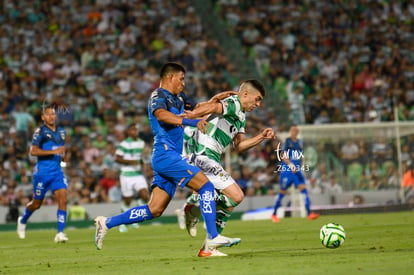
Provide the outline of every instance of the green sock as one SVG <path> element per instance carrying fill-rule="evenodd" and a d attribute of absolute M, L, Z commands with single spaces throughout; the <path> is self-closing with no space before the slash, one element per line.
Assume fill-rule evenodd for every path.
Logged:
<path fill-rule="evenodd" d="M 235 201 L 223 194 L 219 194 L 218 197 L 217 201 L 217 205 L 222 207 L 224 209 L 235 207 L 238 205 Z"/>
<path fill-rule="evenodd" d="M 232 212 L 227 209 L 224 209 L 218 206 L 217 208 L 216 215 L 216 225 L 217 231 L 220 235 L 224 229 L 229 218 Z"/>

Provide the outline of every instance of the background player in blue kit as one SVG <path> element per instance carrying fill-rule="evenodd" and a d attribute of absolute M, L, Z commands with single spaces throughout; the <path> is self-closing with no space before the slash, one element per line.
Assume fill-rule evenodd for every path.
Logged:
<path fill-rule="evenodd" d="M 58 222 L 57 227 L 57 233 L 54 239 L 56 243 L 60 243 L 68 241 L 67 237 L 63 232 L 65 227 L 67 214 L 67 183 L 62 170 L 61 165 L 62 158 L 65 153 L 65 146 L 66 132 L 62 127 L 56 126 L 56 115 L 54 107 L 48 106 L 43 111 L 41 116 L 44 123 L 41 127 L 36 129 L 34 133 L 30 150 L 31 155 L 37 157 L 37 163 L 34 169 L 33 178 L 33 198 L 26 206 L 23 216 L 19 217 L 17 223 L 17 233 L 20 239 L 25 239 L 26 224 L 33 212 L 40 208 L 44 199 L 46 192 L 51 190 L 58 204 L 57 217 Z"/>
<path fill-rule="evenodd" d="M 108 218 L 101 216 L 95 217 L 95 244 L 98 249 L 102 249 L 104 236 L 110 228 L 124 224 L 130 224 L 152 219 L 161 215 L 173 197 L 177 186 L 182 188 L 186 186 L 198 192 L 200 199 L 200 208 L 206 224 L 207 236 L 206 244 L 213 249 L 224 246 L 231 246 L 240 242 L 239 238 L 230 238 L 219 235 L 215 226 L 216 214 L 216 207 L 214 199 L 214 186 L 201 171 L 198 167 L 189 164 L 186 158 L 181 155 L 183 150 L 184 125 L 193 126 L 204 132 L 208 123 L 204 120 L 183 118 L 185 108 L 190 109 L 195 105 L 189 102 L 183 92 L 185 72 L 184 66 L 170 62 L 163 65 L 160 74 L 160 87 L 153 92 L 148 104 L 148 113 L 151 127 L 155 136 L 152 157 L 152 167 L 154 171 L 154 178 L 151 187 L 152 191 L 148 205 L 140 206 L 132 208 L 119 215 Z M 226 93 L 223 98 L 229 95 Z"/>
<path fill-rule="evenodd" d="M 287 192 L 287 189 L 293 184 L 299 190 L 304 201 L 304 205 L 307 212 L 307 217 L 309 220 L 318 219 L 319 214 L 310 211 L 310 200 L 305 183 L 305 178 L 302 171 L 305 166 L 302 166 L 303 152 L 303 140 L 298 139 L 299 129 L 297 125 L 292 125 L 290 128 L 290 136 L 286 139 L 281 152 L 276 152 L 281 156 L 282 162 L 280 170 L 280 191 L 276 197 L 276 201 L 274 207 L 273 214 L 271 218 L 273 222 L 279 222 L 277 215 L 277 210 L 281 205 L 283 199 Z"/>

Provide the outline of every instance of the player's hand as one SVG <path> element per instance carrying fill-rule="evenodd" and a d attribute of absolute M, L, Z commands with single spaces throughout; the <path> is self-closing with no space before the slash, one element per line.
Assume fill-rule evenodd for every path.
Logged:
<path fill-rule="evenodd" d="M 54 153 L 58 155 L 62 155 L 63 158 L 65 154 L 65 146 L 61 146 L 59 147 L 55 149 L 54 148 Z"/>
<path fill-rule="evenodd" d="M 204 120 L 200 120 L 197 124 L 197 128 L 203 133 L 207 133 L 206 132 L 208 129 L 208 124 L 209 126 L 208 122 Z"/>
<path fill-rule="evenodd" d="M 184 110 L 184 113 L 180 114 L 179 116 L 190 119 L 195 119 L 199 117 L 198 113 L 196 111 L 192 110 Z"/>
<path fill-rule="evenodd" d="M 273 139 L 275 138 L 275 134 L 273 129 L 271 128 L 267 128 L 263 130 L 262 133 L 261 132 L 263 138 L 266 139 Z"/>
<path fill-rule="evenodd" d="M 208 102 L 217 102 L 215 103 L 219 102 L 224 99 L 232 95 L 238 94 L 238 92 L 232 91 L 226 91 L 222 92 L 218 94 L 217 94 L 211 98 Z"/>

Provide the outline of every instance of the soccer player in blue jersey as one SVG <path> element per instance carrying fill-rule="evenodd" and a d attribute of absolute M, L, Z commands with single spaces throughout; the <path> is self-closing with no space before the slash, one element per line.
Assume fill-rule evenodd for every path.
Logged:
<path fill-rule="evenodd" d="M 41 127 L 36 129 L 34 133 L 30 150 L 31 155 L 37 157 L 37 163 L 34 169 L 33 178 L 33 198 L 26 206 L 23 216 L 19 217 L 17 223 L 17 234 L 20 239 L 25 239 L 26 224 L 33 212 L 40 208 L 44 199 L 46 192 L 51 190 L 58 204 L 57 217 L 58 222 L 57 227 L 57 233 L 54 240 L 57 243 L 62 243 L 68 241 L 67 235 L 63 232 L 66 224 L 67 212 L 67 183 L 61 165 L 62 158 L 65 153 L 65 146 L 66 132 L 63 128 L 56 125 L 56 114 L 53 106 L 44 107 L 41 117 L 44 123 Z"/>
<path fill-rule="evenodd" d="M 305 178 L 302 172 L 306 167 L 302 165 L 303 153 L 303 141 L 298 138 L 299 130 L 298 125 L 292 125 L 290 128 L 290 137 L 286 138 L 283 148 L 280 152 L 278 150 L 279 157 L 282 161 L 280 169 L 280 190 L 276 197 L 273 213 L 271 219 L 276 223 L 280 221 L 277 215 L 277 211 L 280 206 L 283 199 L 286 194 L 289 187 L 293 184 L 299 190 L 304 201 L 304 205 L 307 212 L 307 218 L 310 220 L 317 219 L 320 215 L 311 211 L 310 206 L 311 202 L 305 184 Z"/>
<path fill-rule="evenodd" d="M 212 249 L 224 246 L 231 246 L 240 242 L 240 238 L 229 238 L 218 234 L 215 223 L 216 217 L 216 206 L 214 200 L 214 186 L 201 171 L 198 167 L 189 164 L 186 158 L 182 156 L 184 131 L 183 126 L 187 125 L 195 127 L 204 132 L 207 124 L 206 120 L 183 118 L 185 108 L 191 109 L 195 105 L 188 101 L 185 95 L 182 91 L 184 87 L 185 69 L 180 64 L 169 62 L 161 67 L 160 78 L 160 86 L 152 94 L 148 104 L 148 113 L 151 127 L 155 136 L 152 157 L 152 167 L 154 171 L 154 176 L 151 188 L 151 196 L 148 204 L 132 208 L 119 215 L 107 218 L 102 216 L 95 217 L 95 244 L 98 249 L 102 249 L 103 240 L 109 229 L 119 225 L 137 223 L 159 217 L 166 208 L 173 197 L 177 186 L 181 188 L 186 186 L 198 192 L 200 199 L 200 209 L 206 224 L 207 236 L 206 244 Z"/>

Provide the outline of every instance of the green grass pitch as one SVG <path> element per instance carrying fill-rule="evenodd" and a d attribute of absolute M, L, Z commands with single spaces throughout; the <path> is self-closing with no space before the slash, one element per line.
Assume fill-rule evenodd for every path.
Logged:
<path fill-rule="evenodd" d="M 28 230 L 26 240 L 19 240 L 15 232 L 0 232 L 0 274 L 180 274 L 339 274 L 414 274 L 414 212 L 393 212 L 395 213 L 362 214 L 321 216 L 318 220 L 310 221 L 299 218 L 283 218 L 279 224 L 275 224 L 270 221 L 249 221 L 229 220 L 224 236 L 241 237 L 242 241 L 239 245 L 229 248 L 221 248 L 222 252 L 229 253 L 228 257 L 197 258 L 197 253 L 203 241 L 204 233 L 201 223 L 198 228 L 198 237 L 190 238 L 185 230 L 180 230 L 176 224 L 154 225 L 146 224 L 137 229 L 130 228 L 128 233 L 120 233 L 117 228 L 110 230 L 105 240 L 103 250 L 97 251 L 93 243 L 94 228 L 84 229 L 67 229 L 69 242 L 65 244 L 55 244 L 53 240 L 55 232 L 51 230 Z M 322 246 L 319 239 L 319 230 L 322 225 L 331 222 L 340 223 L 345 229 L 347 237 L 343 246 L 337 249 L 328 249 Z"/>

